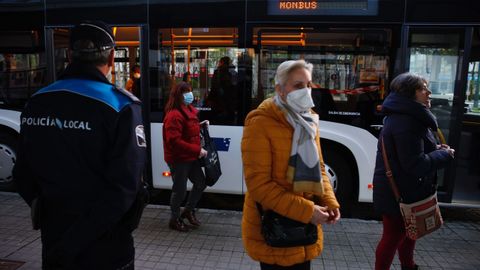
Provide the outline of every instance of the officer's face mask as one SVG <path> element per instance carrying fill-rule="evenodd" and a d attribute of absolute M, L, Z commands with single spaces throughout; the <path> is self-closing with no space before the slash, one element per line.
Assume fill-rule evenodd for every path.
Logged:
<path fill-rule="evenodd" d="M 298 113 L 302 113 L 307 111 L 311 108 L 314 107 L 314 103 L 312 98 L 311 95 L 311 88 L 305 88 L 294 90 L 287 94 L 286 98 L 286 102 L 294 111 Z"/>
<path fill-rule="evenodd" d="M 193 94 L 192 92 L 188 92 L 183 94 L 184 99 L 184 103 L 187 105 L 191 104 L 193 102 L 194 98 Z"/>
<path fill-rule="evenodd" d="M 108 81 L 111 82 L 112 82 L 112 67 L 110 67 L 108 72 L 105 76 Z"/>

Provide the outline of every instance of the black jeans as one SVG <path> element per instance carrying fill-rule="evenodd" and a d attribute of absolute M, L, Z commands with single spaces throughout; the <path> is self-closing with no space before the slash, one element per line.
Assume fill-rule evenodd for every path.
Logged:
<path fill-rule="evenodd" d="M 310 270 L 311 261 L 306 261 L 306 262 L 289 266 L 283 266 L 271 264 L 262 263 L 262 261 L 260 264 L 261 270 Z"/>
<path fill-rule="evenodd" d="M 202 194 L 206 187 L 204 173 L 198 160 L 195 161 L 183 162 L 168 164 L 172 174 L 173 186 L 170 200 L 171 216 L 172 219 L 180 217 L 180 207 L 185 197 L 187 188 L 187 178 L 194 184 L 190 192 L 185 208 L 190 210 L 194 210 Z"/>

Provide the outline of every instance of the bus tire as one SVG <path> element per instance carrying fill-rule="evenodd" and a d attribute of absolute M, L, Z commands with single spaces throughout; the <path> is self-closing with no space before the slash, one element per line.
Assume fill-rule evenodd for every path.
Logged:
<path fill-rule="evenodd" d="M 349 153 L 340 147 L 333 145 L 321 145 L 324 147 L 323 152 L 324 163 L 326 164 L 327 173 L 328 176 L 334 174 L 336 177 L 336 186 L 335 195 L 340 205 L 341 215 L 345 217 L 350 217 L 352 214 L 352 209 L 355 203 L 356 193 L 356 184 L 354 181 L 356 168 L 352 165 L 347 156 Z"/>
<path fill-rule="evenodd" d="M 2 132 L 0 135 L 0 186 L 1 191 L 14 191 L 14 185 L 12 171 L 14 165 L 16 161 L 17 139 L 16 137 L 8 133 Z"/>

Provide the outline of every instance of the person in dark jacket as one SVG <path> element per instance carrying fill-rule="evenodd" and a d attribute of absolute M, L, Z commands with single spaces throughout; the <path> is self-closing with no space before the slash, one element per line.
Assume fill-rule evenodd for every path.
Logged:
<path fill-rule="evenodd" d="M 165 110 L 166 114 L 163 125 L 163 133 L 164 155 L 166 161 L 171 171 L 173 184 L 170 202 L 171 212 L 171 218 L 169 223 L 169 227 L 174 230 L 185 232 L 191 229 L 183 222 L 183 218 L 186 218 L 192 226 L 196 227 L 200 226 L 200 222 L 196 217 L 194 210 L 206 186 L 204 173 L 200 165 L 199 158 L 207 156 L 207 151 L 201 147 L 200 140 L 200 125 L 198 116 L 198 112 L 191 104 L 194 99 L 191 86 L 185 82 L 180 82 L 171 91 Z M 180 206 L 186 196 L 187 183 L 188 178 L 193 184 L 184 212 L 180 213 Z"/>
<path fill-rule="evenodd" d="M 211 89 L 208 98 L 208 104 L 212 110 L 210 116 L 212 124 L 225 125 L 231 125 L 235 123 L 236 119 L 236 115 L 238 112 L 238 89 L 237 85 L 238 75 L 233 65 L 231 65 L 231 60 L 227 55 L 219 60 L 217 69 L 215 70 L 211 80 Z"/>
<path fill-rule="evenodd" d="M 21 116 L 21 129 L 18 155 L 14 170 L 14 179 L 19 193 L 38 215 L 36 219 L 41 230 L 43 269 L 134 269 L 134 247 L 131 233 L 135 226 L 132 218 L 137 214 L 132 212 L 142 183 L 141 179 L 145 161 L 146 145 L 139 100 L 124 90 L 115 88 L 106 78 L 114 62 L 114 38 L 110 27 L 101 22 L 82 22 L 71 30 L 70 48 L 71 62 L 59 80 L 34 94 L 28 102 Z"/>
<path fill-rule="evenodd" d="M 397 249 L 402 269 L 418 269 L 413 257 L 415 241 L 407 238 L 398 203 L 394 196 L 385 173 L 385 168 L 382 153 L 381 140 L 384 140 L 386 151 L 396 184 L 404 203 L 410 203 L 424 199 L 436 192 L 436 171 L 447 166 L 454 156 L 454 150 L 447 145 L 437 143 L 433 133 L 438 128 L 436 119 L 430 110 L 430 92 L 425 78 L 411 73 L 402 73 L 391 82 L 390 93 L 385 100 L 382 107 L 383 112 L 386 116 L 384 120 L 384 126 L 381 132 L 377 149 L 376 164 L 373 182 L 373 199 L 375 209 L 382 215 L 383 223 L 383 234 L 376 250 L 375 270 L 382 270 L 389 269 Z"/>

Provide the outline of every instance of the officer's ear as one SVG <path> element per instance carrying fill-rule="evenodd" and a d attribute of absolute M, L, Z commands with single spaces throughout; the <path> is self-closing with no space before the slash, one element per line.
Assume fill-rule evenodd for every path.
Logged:
<path fill-rule="evenodd" d="M 108 59 L 108 67 L 112 67 L 114 64 L 114 50 L 113 48 L 110 52 Z"/>

